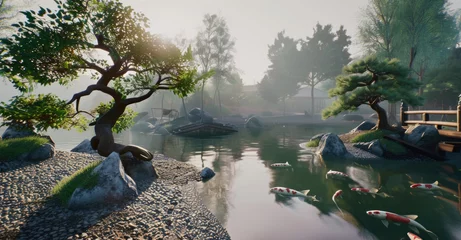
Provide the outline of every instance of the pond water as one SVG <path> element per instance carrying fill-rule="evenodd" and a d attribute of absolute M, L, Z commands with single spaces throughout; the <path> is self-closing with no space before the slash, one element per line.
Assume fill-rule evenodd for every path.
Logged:
<path fill-rule="evenodd" d="M 362 239 L 408 239 L 407 234 L 410 230 L 405 224 L 400 227 L 391 223 L 387 229 L 381 221 L 366 214 L 367 210 L 382 210 L 404 215 L 414 214 L 420 216 L 415 220 L 436 234 L 441 239 L 461 239 L 461 216 L 458 207 L 458 185 L 452 179 L 460 179 L 450 168 L 438 163 L 413 163 L 389 160 L 385 162 L 341 161 L 325 162 L 315 157 L 307 150 L 300 148 L 299 144 L 306 141 L 315 134 L 325 132 L 345 133 L 351 129 L 354 125 L 337 127 L 316 125 L 309 126 L 278 126 L 259 132 L 253 132 L 243 129 L 233 135 L 217 138 L 201 139 L 172 136 L 146 135 L 139 134 L 133 135 L 127 134 L 119 140 L 139 145 L 154 151 L 197 166 L 211 168 L 217 173 L 213 179 L 200 185 L 199 190 L 204 202 L 226 228 L 233 239 Z M 268 192 L 271 187 L 286 187 L 297 190 L 311 189 L 309 195 L 316 195 L 320 201 L 312 203 L 295 198 L 285 198 Z M 445 191 L 430 193 L 409 188 L 412 182 L 431 183 L 437 180 Z M 367 188 L 376 188 L 392 197 L 361 195 L 349 190 L 357 185 Z M 78 140 L 68 136 L 55 137 L 59 148 L 70 149 L 83 139 L 82 135 Z M 325 175 L 331 169 L 351 175 L 352 181 L 326 179 Z M 287 162 L 293 165 L 292 169 L 270 169 L 270 163 Z M 338 208 L 330 198 L 339 189 L 343 189 L 343 198 L 337 200 Z M 431 239 L 427 233 L 421 232 L 419 236 L 424 239 Z"/>

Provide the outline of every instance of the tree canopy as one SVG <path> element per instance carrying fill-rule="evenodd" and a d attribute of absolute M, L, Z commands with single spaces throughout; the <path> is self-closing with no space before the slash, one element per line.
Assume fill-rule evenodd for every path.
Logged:
<path fill-rule="evenodd" d="M 452 51 L 448 59 L 444 61 L 442 65 L 435 69 L 427 73 L 427 79 L 428 79 L 424 93 L 425 100 L 433 105 L 438 106 L 442 106 L 457 105 L 458 97 L 461 92 L 461 48 L 456 48 L 452 50 Z"/>
<path fill-rule="evenodd" d="M 135 12 L 131 7 L 123 5 L 119 0 L 70 0 L 64 3 L 60 0 L 56 0 L 57 10 L 40 7 L 38 11 L 31 10 L 21 12 L 27 19 L 12 25 L 16 32 L 10 37 L 1 39 L 1 72 L 21 91 L 26 92 L 30 83 L 44 85 L 55 83 L 66 85 L 85 72 L 90 72 L 96 81 L 84 91 L 76 93 L 66 104 L 76 103 L 74 113 L 82 113 L 79 107 L 80 98 L 89 95 L 94 91 L 100 91 L 111 96 L 114 102 L 106 112 L 95 121 L 95 130 L 97 139 L 103 147 L 98 149 L 101 155 L 107 156 L 113 151 L 120 151 L 124 146 L 115 144 L 111 130 L 129 105 L 145 100 L 158 90 L 170 90 L 183 97 L 192 91 L 196 83 L 200 79 L 195 68 L 191 63 L 192 53 L 190 47 L 184 54 L 173 44 L 148 31 L 148 20 L 143 14 Z M 49 106 L 57 111 L 63 111 L 68 118 L 74 114 L 56 98 L 50 98 Z M 41 119 L 36 120 L 53 128 L 62 127 L 53 119 L 48 119 L 48 124 Z"/>
<path fill-rule="evenodd" d="M 272 103 L 277 103 L 280 101 L 284 101 L 287 97 L 295 95 L 298 91 L 299 87 L 298 83 L 301 79 L 296 74 L 296 72 L 289 70 L 293 69 L 294 65 L 298 65 L 297 57 L 299 53 L 297 49 L 297 42 L 292 38 L 285 36 L 284 31 L 278 33 L 277 37 L 272 45 L 269 46 L 268 51 L 268 57 L 271 63 L 263 79 L 258 84 L 258 90 L 260 95 L 263 99 Z"/>
<path fill-rule="evenodd" d="M 380 129 L 390 128 L 387 121 L 386 111 L 379 106 L 379 102 L 386 101 L 392 102 L 403 101 L 410 105 L 417 106 L 422 104 L 422 97 L 418 96 L 413 90 L 417 89 L 420 85 L 417 81 L 408 77 L 409 69 L 400 65 L 398 59 L 390 59 L 380 60 L 375 56 L 371 56 L 344 67 L 343 74 L 336 77 L 336 87 L 328 92 L 331 97 L 338 97 L 336 101 L 330 106 L 324 110 L 322 114 L 324 118 L 335 116 L 346 110 L 356 110 L 360 105 L 364 104 L 368 105 L 377 112 L 379 117 L 377 125 Z"/>

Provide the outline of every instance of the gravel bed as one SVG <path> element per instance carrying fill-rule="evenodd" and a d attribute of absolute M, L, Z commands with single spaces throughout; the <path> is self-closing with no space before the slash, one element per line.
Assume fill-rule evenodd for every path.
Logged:
<path fill-rule="evenodd" d="M 136 199 L 123 205 L 112 205 L 97 209 L 73 211 L 61 206 L 50 198 L 50 191 L 57 182 L 93 161 L 103 159 L 102 156 L 61 151 L 56 151 L 55 157 L 38 163 L 18 162 L 0 162 L 0 239 L 151 239 L 230 239 L 229 235 L 213 215 L 201 202 L 195 188 L 196 181 L 200 180 L 199 171 L 192 165 L 167 158 L 162 155 L 155 155 L 153 162 L 159 176 L 155 182 L 143 182 L 137 183 L 139 195 Z"/>

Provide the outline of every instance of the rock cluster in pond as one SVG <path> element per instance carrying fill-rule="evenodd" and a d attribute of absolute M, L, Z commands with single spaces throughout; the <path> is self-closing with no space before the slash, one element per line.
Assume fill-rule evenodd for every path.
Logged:
<path fill-rule="evenodd" d="M 246 128 L 255 129 L 259 129 L 263 128 L 263 124 L 262 123 L 257 117 L 253 116 L 252 116 L 245 121 L 244 125 Z"/>
<path fill-rule="evenodd" d="M 93 154 L 97 153 L 97 150 L 94 150 L 91 145 L 91 141 L 89 139 L 85 139 L 79 144 L 71 150 L 71 152 L 75 152 L 86 153 Z"/>
<path fill-rule="evenodd" d="M 355 128 L 350 131 L 350 133 L 354 133 L 360 131 L 365 131 L 370 130 L 374 127 L 375 127 L 376 124 L 369 121 L 364 121 L 362 122 Z"/>
<path fill-rule="evenodd" d="M 412 126 L 407 129 L 404 136 L 404 140 L 419 147 L 430 150 L 435 150 L 437 145 L 440 140 L 440 136 L 437 129 L 433 126 L 427 125 L 420 125 L 416 126 Z"/>
<path fill-rule="evenodd" d="M 317 149 L 316 154 L 321 155 L 323 159 L 336 159 L 344 157 L 349 157 L 350 155 L 341 139 L 335 134 L 333 133 L 328 133 L 324 135 L 323 135 L 321 139 L 320 140 L 319 145 Z"/>
<path fill-rule="evenodd" d="M 92 174 L 96 174 L 98 178 L 96 186 L 89 188 L 82 187 L 78 188 L 74 191 L 68 204 L 69 209 L 76 209 L 93 207 L 97 207 L 105 204 L 118 203 L 131 199 L 137 196 L 138 194 L 135 181 L 131 177 L 127 175 L 122 164 L 122 161 L 117 153 L 113 152 L 92 171 Z"/>

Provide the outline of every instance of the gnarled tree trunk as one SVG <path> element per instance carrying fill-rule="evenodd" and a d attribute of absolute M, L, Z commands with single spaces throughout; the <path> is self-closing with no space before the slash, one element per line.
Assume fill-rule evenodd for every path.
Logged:
<path fill-rule="evenodd" d="M 374 104 L 372 104 L 371 107 L 373 110 L 377 112 L 378 115 L 378 119 L 375 128 L 380 129 L 395 130 L 389 123 L 387 117 L 386 111 L 376 103 Z"/>

